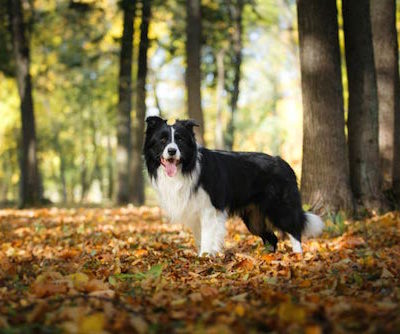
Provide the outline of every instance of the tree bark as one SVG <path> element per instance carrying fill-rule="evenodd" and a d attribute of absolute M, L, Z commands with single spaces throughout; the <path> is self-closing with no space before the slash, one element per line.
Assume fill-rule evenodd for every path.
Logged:
<path fill-rule="evenodd" d="M 198 143 L 204 144 L 204 121 L 201 103 L 201 71 L 200 67 L 201 49 L 201 0 L 186 0 L 187 10 L 186 35 L 186 55 L 187 59 L 186 76 L 187 102 L 189 117 L 197 121 L 199 126 L 194 129 Z"/>
<path fill-rule="evenodd" d="M 148 69 L 147 58 L 147 53 L 149 46 L 148 32 L 151 15 L 151 0 L 142 0 L 142 19 L 140 29 L 141 33 L 140 38 L 138 61 L 137 84 L 137 88 L 136 92 L 137 96 L 136 101 L 136 125 L 135 138 L 132 156 L 132 174 L 131 197 L 131 201 L 136 205 L 140 205 L 144 204 L 145 199 L 142 151 L 144 135 L 146 108 L 146 81 Z"/>
<path fill-rule="evenodd" d="M 117 169 L 118 179 L 117 204 L 127 204 L 129 201 L 129 189 L 131 154 L 131 102 L 132 91 L 131 87 L 132 75 L 132 65 L 133 43 L 134 29 L 135 1 L 131 0 L 123 0 L 121 4 L 123 11 L 123 33 L 121 41 L 120 61 L 119 82 L 119 98 L 117 120 Z"/>
<path fill-rule="evenodd" d="M 239 97 L 241 73 L 242 53 L 242 38 L 243 32 L 242 17 L 244 5 L 244 0 L 228 0 L 230 17 L 233 26 L 233 30 L 231 38 L 232 47 L 233 51 L 233 66 L 234 72 L 233 87 L 230 104 L 231 116 L 227 127 L 226 140 L 226 145 L 228 149 L 232 150 L 234 144 L 235 124 L 235 116 L 237 109 L 237 105 Z"/>
<path fill-rule="evenodd" d="M 16 63 L 16 76 L 20 101 L 22 132 L 22 146 L 20 162 L 21 175 L 20 178 L 20 206 L 24 207 L 38 204 L 41 200 L 40 196 L 41 190 L 37 158 L 37 147 L 34 112 L 30 71 L 30 55 L 29 44 L 26 38 L 26 34 L 21 0 L 13 0 L 9 1 L 10 23 L 12 34 L 14 55 Z"/>
<path fill-rule="evenodd" d="M 349 169 L 346 148 L 342 82 L 341 77 L 340 58 L 336 1 L 304 0 L 297 0 L 298 16 L 302 89 L 303 101 L 303 154 L 301 188 L 304 203 L 308 203 L 317 211 L 335 211 L 342 209 L 351 212 L 353 207 L 349 179 Z"/>
<path fill-rule="evenodd" d="M 370 5 L 369 0 L 343 1 L 343 13 L 345 40 L 345 49 L 349 90 L 348 133 L 349 149 L 350 177 L 353 193 L 360 205 L 370 209 L 377 209 L 381 207 L 383 199 L 381 188 L 381 175 L 378 138 L 379 131 L 378 126 L 378 100 L 371 27 L 370 14 Z"/>
<path fill-rule="evenodd" d="M 225 84 L 225 77 L 224 58 L 226 50 L 223 48 L 218 51 L 216 56 L 217 78 L 217 87 L 216 91 L 217 99 L 217 108 L 216 106 L 217 112 L 216 116 L 215 137 L 215 149 L 224 149 L 224 136 L 222 115 L 223 109 L 223 100 L 224 100 L 223 96 Z"/>
<path fill-rule="evenodd" d="M 400 108 L 398 91 L 400 87 L 399 78 L 398 61 L 398 45 L 396 25 L 396 0 L 380 0 L 378 1 L 371 1 L 370 5 L 371 9 L 371 18 L 375 65 L 377 80 L 379 111 L 379 147 L 383 180 L 383 188 L 386 190 L 394 187 L 395 179 L 400 180 L 400 165 L 394 166 L 395 156 L 400 157 L 400 146 L 395 150 L 395 140 L 400 134 L 398 128 L 396 137 L 395 134 L 397 124 L 395 115 L 399 115 Z"/>
<path fill-rule="evenodd" d="M 396 100 L 394 123 L 395 123 L 394 128 L 394 147 L 393 151 L 394 151 L 392 178 L 393 191 L 396 198 L 398 206 L 400 202 L 400 88 L 399 77 L 396 78 L 397 83 L 395 85 L 395 102 Z"/>

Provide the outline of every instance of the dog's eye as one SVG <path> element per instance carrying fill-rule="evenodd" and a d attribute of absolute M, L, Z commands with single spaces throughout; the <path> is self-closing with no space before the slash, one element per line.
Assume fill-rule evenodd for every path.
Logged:
<path fill-rule="evenodd" d="M 183 139 L 181 137 L 177 136 L 175 136 L 175 140 L 179 142 L 182 142 Z"/>
<path fill-rule="evenodd" d="M 164 138 L 161 138 L 161 143 L 165 144 L 167 142 L 167 138 L 166 137 L 162 137 Z"/>

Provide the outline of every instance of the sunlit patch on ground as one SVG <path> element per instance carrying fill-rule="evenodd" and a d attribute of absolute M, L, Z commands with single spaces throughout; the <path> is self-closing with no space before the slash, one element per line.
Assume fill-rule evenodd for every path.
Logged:
<path fill-rule="evenodd" d="M 198 333 L 303 332 L 307 333 L 338 332 L 400 332 L 400 215 L 395 213 L 347 224 L 343 235 L 325 233 L 322 238 L 304 242 L 304 256 L 292 254 L 288 241 L 280 240 L 278 252 L 274 254 L 268 252 L 257 237 L 250 235 L 240 220 L 229 221 L 225 254 L 212 258 L 198 258 L 191 235 L 179 225 L 168 224 L 161 216 L 160 209 L 143 207 L 114 209 L 45 209 L 20 211 L 8 210 L 0 211 L 0 326 L 0 332 L 10 333 L 27 332 L 109 333 L 156 332 Z"/>

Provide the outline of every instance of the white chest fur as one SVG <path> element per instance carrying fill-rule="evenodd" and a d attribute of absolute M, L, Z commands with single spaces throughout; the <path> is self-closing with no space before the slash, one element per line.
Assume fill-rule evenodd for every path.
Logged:
<path fill-rule="evenodd" d="M 198 247 L 199 254 L 205 253 L 214 254 L 220 251 L 222 247 L 225 233 L 225 227 L 226 213 L 215 209 L 207 192 L 201 187 L 195 190 L 200 173 L 199 164 L 195 171 L 190 175 L 183 175 L 180 171 L 173 177 L 169 177 L 161 166 L 157 172 L 157 178 L 152 180 L 154 186 L 158 193 L 160 206 L 163 208 L 173 223 L 182 223 L 191 229 L 194 235 L 195 241 Z"/>
<path fill-rule="evenodd" d="M 200 209 L 204 205 L 208 206 L 211 204 L 209 197 L 203 189 L 194 190 L 197 183 L 199 175 L 199 172 L 197 168 L 191 175 L 184 175 L 179 171 L 174 177 L 170 177 L 165 173 L 164 169 L 160 166 L 157 171 L 157 179 L 152 181 L 159 198 L 159 202 L 161 206 L 165 211 L 173 223 L 182 223 L 186 225 L 190 225 L 192 220 L 198 217 Z"/>

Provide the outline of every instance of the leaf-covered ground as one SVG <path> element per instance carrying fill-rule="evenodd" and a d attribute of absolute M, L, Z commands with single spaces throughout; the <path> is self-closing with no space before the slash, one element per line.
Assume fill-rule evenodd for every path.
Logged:
<path fill-rule="evenodd" d="M 78 333 L 248 333 L 276 332 L 299 333 L 359 332 L 400 333 L 400 213 L 392 213 L 362 221 L 330 226 L 321 238 L 303 243 L 304 255 L 292 254 L 288 241 L 280 241 L 278 253 L 268 253 L 258 238 L 250 235 L 240 221 L 229 221 L 224 254 L 215 258 L 197 258 L 191 234 L 178 225 L 172 225 L 163 220 L 158 208 L 76 209 L 0 210 L 0 333 L 51 333 L 55 332 Z"/>

